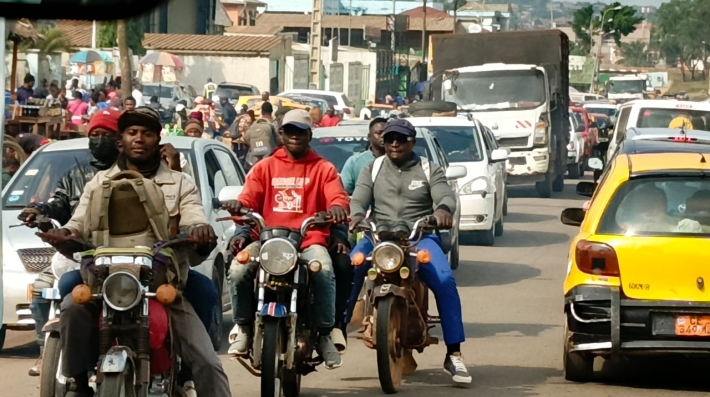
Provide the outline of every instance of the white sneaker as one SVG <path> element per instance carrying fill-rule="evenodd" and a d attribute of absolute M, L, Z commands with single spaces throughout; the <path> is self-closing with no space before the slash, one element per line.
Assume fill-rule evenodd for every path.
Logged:
<path fill-rule="evenodd" d="M 241 356 L 248 354 L 250 337 L 251 331 L 250 327 L 245 326 L 235 325 L 229 335 L 230 347 L 227 354 Z"/>

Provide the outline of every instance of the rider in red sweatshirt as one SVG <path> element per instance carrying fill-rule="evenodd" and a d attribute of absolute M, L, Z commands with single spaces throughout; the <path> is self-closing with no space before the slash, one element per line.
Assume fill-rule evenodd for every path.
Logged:
<path fill-rule="evenodd" d="M 279 136 L 283 144 L 270 156 L 258 162 L 248 174 L 243 191 L 236 201 L 226 203 L 224 207 L 234 213 L 242 208 L 248 208 L 262 214 L 267 226 L 299 229 L 304 220 L 318 212 L 328 211 L 338 223 L 348 220 L 349 199 L 341 183 L 335 166 L 315 153 L 310 147 L 312 119 L 306 110 L 292 110 L 285 114 Z M 322 263 L 322 270 L 313 276 L 313 284 L 315 297 L 314 310 L 314 320 L 319 331 L 318 351 L 323 357 L 327 369 L 338 368 L 342 363 L 341 357 L 334 345 L 330 335 L 335 322 L 335 281 L 332 261 L 327 248 L 329 228 L 309 230 L 302 243 L 302 258 L 307 261 L 316 260 Z M 236 326 L 230 333 L 230 354 L 243 355 L 247 353 L 255 314 L 253 283 L 259 265 L 256 261 L 243 265 L 233 262 L 230 268 L 230 281 L 235 284 L 238 297 L 235 313 Z M 256 241 L 245 248 L 253 258 L 259 256 L 260 242 Z"/>

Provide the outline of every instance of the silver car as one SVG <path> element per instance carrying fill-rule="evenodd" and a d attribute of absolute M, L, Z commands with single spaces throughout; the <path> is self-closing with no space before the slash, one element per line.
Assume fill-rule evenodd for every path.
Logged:
<path fill-rule="evenodd" d="M 32 202 L 46 202 L 54 191 L 61 177 L 78 164 L 86 164 L 92 159 L 88 147 L 88 139 L 83 138 L 56 142 L 39 149 L 26 161 L 3 190 L 3 316 L 0 331 L 0 350 L 3 344 L 6 330 L 34 330 L 34 322 L 29 307 L 31 299 L 31 287 L 39 273 L 50 264 L 55 251 L 35 236 L 36 230 L 25 227 L 9 228 L 20 223 L 17 218 L 23 208 Z M 245 179 L 245 173 L 232 151 L 218 141 L 183 137 L 164 137 L 161 142 L 172 144 L 183 156 L 183 171 L 194 180 L 201 195 L 205 214 L 219 239 L 217 248 L 213 251 L 207 260 L 194 269 L 212 279 L 222 296 L 222 308 L 216 307 L 213 319 L 211 338 L 216 348 L 221 343 L 223 310 L 231 308 L 230 294 L 225 280 L 226 268 L 231 260 L 227 244 L 234 231 L 234 224 L 230 222 L 216 222 L 217 218 L 228 216 L 217 199 L 220 190 L 226 186 L 242 186 Z"/>

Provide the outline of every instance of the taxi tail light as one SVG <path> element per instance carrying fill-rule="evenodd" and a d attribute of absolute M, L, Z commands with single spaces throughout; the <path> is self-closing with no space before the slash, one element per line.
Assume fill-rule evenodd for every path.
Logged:
<path fill-rule="evenodd" d="M 602 276 L 619 276 L 620 272 L 618 258 L 616 253 L 612 247 L 603 243 L 593 242 L 585 240 L 581 240 L 576 244 L 575 256 L 577 267 L 584 273 Z"/>
<path fill-rule="evenodd" d="M 698 140 L 695 138 L 691 138 L 684 136 L 680 136 L 682 137 L 676 137 L 670 138 L 675 142 L 695 142 Z"/>

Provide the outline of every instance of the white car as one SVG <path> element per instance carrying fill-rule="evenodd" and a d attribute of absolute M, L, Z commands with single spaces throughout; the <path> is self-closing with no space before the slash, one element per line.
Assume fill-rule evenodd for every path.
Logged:
<path fill-rule="evenodd" d="M 598 114 L 602 114 L 607 115 L 613 124 L 616 120 L 619 110 L 619 105 L 606 101 L 592 101 L 586 102 L 581 106 L 589 113 Z"/>
<path fill-rule="evenodd" d="M 16 217 L 32 201 L 46 201 L 54 191 L 60 178 L 78 163 L 85 164 L 91 160 L 87 138 L 56 142 L 40 148 L 24 163 L 3 191 L 3 301 L 3 316 L 0 331 L 0 350 L 4 342 L 6 330 L 34 330 L 34 322 L 29 307 L 31 296 L 31 287 L 39 273 L 50 264 L 55 250 L 34 235 L 37 230 L 24 227 L 9 228 L 20 223 Z M 217 218 L 229 216 L 222 208 L 217 198 L 221 188 L 231 185 L 241 186 L 245 179 L 245 173 L 232 151 L 218 141 L 181 137 L 163 137 L 161 142 L 170 143 L 182 154 L 187 164 L 182 167 L 197 184 L 203 203 L 204 211 L 217 236 L 221 237 L 216 248 L 205 261 L 194 269 L 212 279 L 222 296 L 222 307 L 216 306 L 213 321 L 211 337 L 214 346 L 220 346 L 222 335 L 222 311 L 231 308 L 231 295 L 226 285 L 225 269 L 231 259 L 228 255 L 229 238 L 234 232 L 234 224 L 230 222 L 216 222 Z"/>
<path fill-rule="evenodd" d="M 332 105 L 336 111 L 342 113 L 342 120 L 347 120 L 357 116 L 355 113 L 355 108 L 345 94 L 341 92 L 301 89 L 294 89 L 285 91 L 277 95 L 279 97 L 294 97 L 305 96 L 313 98 L 320 99 L 327 101 L 328 105 Z"/>
<path fill-rule="evenodd" d="M 585 140 L 581 133 L 584 131 L 584 126 L 580 126 L 576 117 L 569 115 L 570 135 L 570 140 L 567 146 L 568 152 L 567 160 L 568 176 L 571 179 L 578 179 L 583 176 L 586 163 L 585 161 L 584 154 Z"/>
<path fill-rule="evenodd" d="M 472 232 L 475 236 L 476 244 L 490 246 L 494 244 L 494 237 L 503 235 L 504 228 L 503 214 L 507 213 L 506 166 L 508 151 L 499 147 L 493 133 L 477 120 L 464 117 L 413 117 L 407 119 L 418 129 L 428 132 L 434 136 L 444 151 L 444 155 L 451 165 L 459 165 L 465 167 L 467 171 L 466 177 L 457 180 L 459 198 L 461 205 L 461 212 L 459 228 L 460 232 Z"/>

